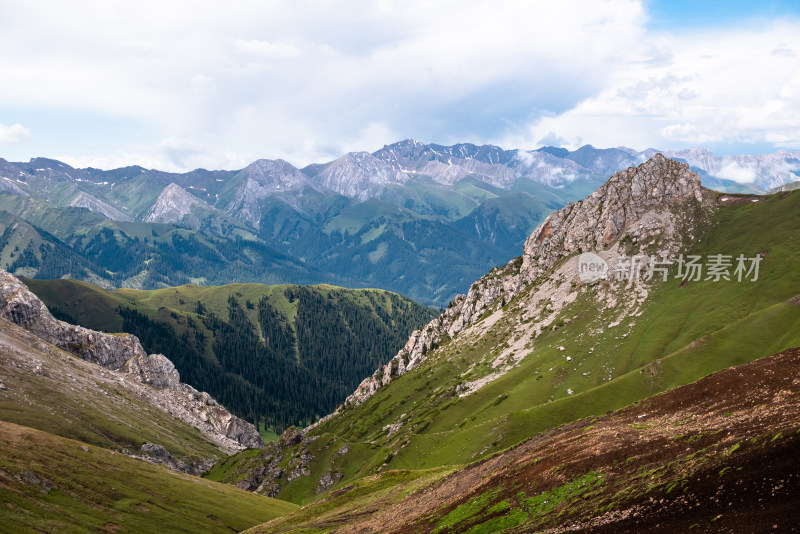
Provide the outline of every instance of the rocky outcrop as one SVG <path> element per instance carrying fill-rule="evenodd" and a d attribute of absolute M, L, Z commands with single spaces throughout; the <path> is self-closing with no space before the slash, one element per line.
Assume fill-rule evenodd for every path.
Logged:
<path fill-rule="evenodd" d="M 326 491 L 341 480 L 343 477 L 342 473 L 335 471 L 331 471 L 324 474 L 321 478 L 318 484 L 316 491 L 317 494 L 320 494 Z"/>
<path fill-rule="evenodd" d="M 700 179 L 687 164 L 668 159 L 661 154 L 657 154 L 641 165 L 616 173 L 585 200 L 571 204 L 549 216 L 532 234 L 525 243 L 522 256 L 513 260 L 503 267 L 495 269 L 473 284 L 466 296 L 458 296 L 442 314 L 422 329 L 414 332 L 406 344 L 390 362 L 365 379 L 346 400 L 343 406 L 362 403 L 374 394 L 377 389 L 423 362 L 430 350 L 473 324 L 487 312 L 504 304 L 552 268 L 563 258 L 585 251 L 598 250 L 608 246 L 645 219 L 656 221 L 649 238 L 663 229 L 657 213 L 684 207 L 710 205 L 708 192 L 701 186 Z M 321 424 L 339 412 L 334 412 L 317 423 Z"/>
<path fill-rule="evenodd" d="M 316 438 L 307 438 L 305 432 L 295 427 L 291 427 L 282 433 L 278 440 L 269 443 L 261 449 L 257 456 L 244 459 L 231 475 L 232 479 L 227 481 L 244 490 L 250 491 L 270 497 L 276 496 L 280 490 L 282 480 L 287 482 L 312 474 L 308 466 L 315 458 L 306 447 L 311 442 Z M 288 454 L 291 459 L 285 464 L 285 468 L 280 467 Z M 330 474 L 335 478 L 337 474 Z"/>
<path fill-rule="evenodd" d="M 633 167 L 615 174 L 608 181 L 585 200 L 571 204 L 552 214 L 533 232 L 524 245 L 522 270 L 527 280 L 533 280 L 553 265 L 559 258 L 577 252 L 603 249 L 618 239 L 627 228 L 636 223 L 649 210 L 688 200 L 703 202 L 703 191 L 699 176 L 690 170 L 688 165 L 665 158 L 662 154 L 657 154 L 638 167 Z"/>
<path fill-rule="evenodd" d="M 180 376 L 173 363 L 162 354 L 155 354 L 151 355 L 138 355 L 127 360 L 121 369 L 132 375 L 141 382 L 152 386 L 158 389 L 175 388 L 179 386 L 180 380 Z"/>
<path fill-rule="evenodd" d="M 25 285 L 12 275 L 4 271 L 0 271 L 0 315 L 30 331 L 43 340 L 83 359 L 113 370 L 119 369 L 131 358 L 146 358 L 147 355 L 134 335 L 110 335 L 76 326 L 54 319 L 43 302 L 36 297 Z"/>
<path fill-rule="evenodd" d="M 203 459 L 190 463 L 177 459 L 165 448 L 158 444 L 150 443 L 146 443 L 142 445 L 138 454 L 131 453 L 130 451 L 119 451 L 129 456 L 153 464 L 161 464 L 173 470 L 192 475 L 199 476 L 203 474 L 213 467 L 215 460 L 211 459 Z"/>
<path fill-rule="evenodd" d="M 201 207 L 209 210 L 213 209 L 210 205 L 193 195 L 174 183 L 170 183 L 159 195 L 154 203 L 143 217 L 144 222 L 179 223 L 183 218 L 191 213 L 194 207 Z"/>
<path fill-rule="evenodd" d="M 0 316 L 22 327 L 42 340 L 82 359 L 119 373 L 121 377 L 120 383 L 127 386 L 146 398 L 151 404 L 198 429 L 226 450 L 237 450 L 247 447 L 262 447 L 263 442 L 254 426 L 232 414 L 207 394 L 180 382 L 180 376 L 173 363 L 163 355 L 146 353 L 136 336 L 125 334 L 106 334 L 56 320 L 41 301 L 18 279 L 5 271 L 0 270 Z M 133 387 L 130 382 L 146 386 Z"/>

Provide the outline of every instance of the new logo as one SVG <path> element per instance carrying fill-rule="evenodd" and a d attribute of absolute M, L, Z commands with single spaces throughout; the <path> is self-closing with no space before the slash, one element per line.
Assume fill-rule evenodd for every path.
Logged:
<path fill-rule="evenodd" d="M 578 275 L 581 281 L 586 284 L 590 284 L 607 277 L 609 269 L 608 263 L 597 254 L 591 252 L 587 252 L 581 254 L 578 258 Z"/>

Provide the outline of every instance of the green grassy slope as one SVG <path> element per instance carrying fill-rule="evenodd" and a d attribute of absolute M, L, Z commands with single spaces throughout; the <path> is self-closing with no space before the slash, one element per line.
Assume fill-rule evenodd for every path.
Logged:
<path fill-rule="evenodd" d="M 77 253 L 55 236 L 32 225 L 8 211 L 0 211 L 0 267 L 16 274 L 27 276 L 57 277 L 66 274 L 91 280 L 100 283 L 108 283 L 99 275 L 106 275 L 105 270 L 101 267 Z"/>
<path fill-rule="evenodd" d="M 456 226 L 471 235 L 481 238 L 498 246 L 505 250 L 519 250 L 529 235 L 545 218 L 553 209 L 527 193 L 522 192 L 507 196 L 489 199 L 469 214 L 455 222 Z"/>
<path fill-rule="evenodd" d="M 652 286 L 641 316 L 613 324 L 621 309 L 603 310 L 592 285 L 579 288 L 576 300 L 563 309 L 551 328 L 525 344 L 526 357 L 506 374 L 466 397 L 455 395 L 457 385 L 490 374 L 489 364 L 508 346 L 510 332 L 521 321 L 525 292 L 507 304 L 499 320 L 486 318 L 486 331 L 480 336 L 461 335 L 434 352 L 425 363 L 384 387 L 364 404 L 349 408 L 312 432 L 333 451 L 346 442 L 353 448 L 349 469 L 337 488 L 386 464 L 391 468 L 420 469 L 470 462 L 514 444 L 540 431 L 580 418 L 617 409 L 664 390 L 695 381 L 707 374 L 800 344 L 800 307 L 786 302 L 800 292 L 800 193 L 784 193 L 753 202 L 747 197 L 719 208 L 713 225 L 691 251 L 698 254 L 763 255 L 758 282 L 692 282 L 682 287 L 677 279 Z M 299 478 L 285 485 L 279 494 L 301 503 L 316 497 L 309 490 L 331 466 L 328 457 L 320 453 L 310 465 L 310 482 Z M 402 421 L 403 426 L 389 436 L 386 425 Z"/>
<path fill-rule="evenodd" d="M 391 185 L 386 188 L 380 197 L 384 201 L 396 206 L 400 206 L 411 210 L 420 215 L 433 215 L 440 216 L 448 220 L 455 220 L 468 214 L 484 200 L 508 194 L 508 192 L 471 177 L 462 179 L 451 186 L 445 186 L 425 177 L 417 175 L 415 180 L 410 181 L 402 185 Z"/>
<path fill-rule="evenodd" d="M 98 447 L 6 422 L 0 420 L 0 499 L 4 504 L 0 509 L 0 529 L 8 533 L 49 532 L 223 532 L 239 531 L 295 510 L 295 505 L 245 492 L 231 486 L 177 473 Z"/>

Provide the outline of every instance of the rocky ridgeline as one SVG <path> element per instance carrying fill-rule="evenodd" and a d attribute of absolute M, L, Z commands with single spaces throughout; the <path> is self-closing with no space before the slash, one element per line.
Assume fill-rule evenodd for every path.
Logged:
<path fill-rule="evenodd" d="M 391 361 L 364 380 L 343 405 L 360 404 L 373 395 L 378 388 L 417 366 L 425 360 L 429 351 L 473 324 L 486 312 L 508 301 L 555 266 L 560 259 L 585 251 L 603 250 L 627 233 L 654 241 L 666 230 L 673 236 L 679 233 L 672 228 L 665 229 L 658 214 L 682 205 L 707 206 L 711 204 L 708 192 L 701 185 L 700 178 L 686 165 L 657 154 L 643 164 L 618 172 L 586 199 L 569 205 L 551 215 L 536 229 L 525 243 L 522 256 L 513 260 L 503 267 L 495 269 L 472 285 L 467 295 L 459 295 L 442 314 L 420 330 L 413 333 L 407 343 Z M 647 236 L 637 228 L 646 220 L 657 222 Z M 336 415 L 337 411 L 319 422 Z"/>
<path fill-rule="evenodd" d="M 170 360 L 161 354 L 147 354 L 136 337 L 129 334 L 106 334 L 56 320 L 41 301 L 18 278 L 0 269 L 0 316 L 22 327 L 48 343 L 87 361 L 119 373 L 136 383 L 149 386 L 135 390 L 154 406 L 198 429 L 210 439 L 228 451 L 240 450 L 246 447 L 262 447 L 263 443 L 255 427 L 232 414 L 205 392 L 200 392 L 188 385 L 181 383 L 179 374 Z"/>
<path fill-rule="evenodd" d="M 303 197 L 306 190 L 324 192 L 328 192 L 324 186 L 312 180 L 302 172 L 283 160 L 265 160 L 261 159 L 254 162 L 237 174 L 231 181 L 240 183 L 234 196 L 223 208 L 226 213 L 245 222 L 255 228 L 259 228 L 261 217 L 261 209 L 260 202 L 264 199 L 273 195 L 281 194 L 283 199 L 293 207 L 297 207 L 298 200 Z"/>

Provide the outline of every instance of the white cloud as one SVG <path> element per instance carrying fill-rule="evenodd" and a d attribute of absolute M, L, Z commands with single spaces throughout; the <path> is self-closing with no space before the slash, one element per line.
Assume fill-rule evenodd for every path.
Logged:
<path fill-rule="evenodd" d="M 735 162 L 729 162 L 721 167 L 715 174 L 717 177 L 734 181 L 738 183 L 752 183 L 756 181 L 757 175 L 756 171 L 753 169 L 745 166 L 741 166 Z"/>
<path fill-rule="evenodd" d="M 152 145 L 133 145 L 124 150 L 118 150 L 109 154 L 73 156 L 68 154 L 54 155 L 53 157 L 76 168 L 93 167 L 103 169 L 111 169 L 137 165 L 145 168 L 173 172 L 183 172 L 189 169 L 205 168 L 210 170 L 219 169 L 240 169 L 262 156 L 251 153 L 234 152 L 227 150 L 211 149 L 191 138 L 168 138 Z"/>
<path fill-rule="evenodd" d="M 607 64 L 614 61 L 620 47 L 632 49 L 642 33 L 643 9 L 635 0 L 580 0 L 547 4 L 509 0 L 432 3 L 416 0 L 401 3 L 341 0 L 328 2 L 234 2 L 227 4 L 143 1 L 135 4 L 39 2 L 11 4 L 4 11 L 6 26 L 0 36 L 0 46 L 16 52 L 0 56 L 0 69 L 15 73 L 0 85 L 0 105 L 29 108 L 82 110 L 106 117 L 142 121 L 160 137 L 192 138 L 207 146 L 260 154 L 267 157 L 292 156 L 296 165 L 340 154 L 344 148 L 370 149 L 409 136 L 431 141 L 487 140 L 490 128 L 498 132 L 542 109 L 563 109 L 601 89 L 607 81 Z M 121 139 L 120 146 L 142 144 L 137 139 Z M 91 136 L 93 132 L 81 132 L 79 122 L 71 135 Z"/>
<path fill-rule="evenodd" d="M 435 142 L 494 142 L 510 148 L 533 148 L 545 140 L 554 144 L 680 148 L 703 143 L 765 141 L 788 147 L 800 146 L 800 65 L 793 51 L 800 50 L 800 26 L 790 19 L 767 26 L 710 31 L 700 28 L 675 34 L 648 31 L 645 4 L 639 0 L 574 0 L 554 2 L 464 0 L 385 2 L 343 0 L 278 2 L 236 0 L 225 4 L 150 0 L 134 3 L 40 1 L 33 3 L 1 0 L 4 24 L 0 34 L 0 49 L 15 51 L 0 55 L 0 69 L 9 74 L 0 85 L 0 108 L 66 112 L 77 115 L 74 125 L 59 125 L 25 146 L 43 156 L 62 152 L 57 139 L 81 139 L 86 147 L 104 131 L 81 129 L 81 112 L 122 124 L 137 122 L 145 134 L 114 131 L 117 150 L 97 157 L 115 161 L 134 155 L 174 166 L 199 164 L 219 168 L 232 165 L 246 155 L 283 158 L 297 165 L 339 156 L 345 150 L 371 150 L 406 137 Z M 180 156 L 166 148 L 165 139 L 190 140 L 197 152 Z M 35 144 L 46 136 L 54 145 Z"/>
<path fill-rule="evenodd" d="M 0 123 L 0 144 L 21 144 L 29 141 L 32 137 L 30 131 L 20 124 L 15 124 L 8 126 Z"/>
<path fill-rule="evenodd" d="M 790 57 L 796 57 L 796 53 L 791 49 L 787 47 L 785 43 L 780 43 L 772 50 L 771 54 L 774 55 Z"/>
<path fill-rule="evenodd" d="M 291 45 L 284 43 L 275 43 L 264 40 L 252 39 L 249 40 L 239 39 L 236 42 L 236 48 L 240 53 L 274 59 L 290 59 L 295 58 L 301 55 L 301 50 Z"/>
<path fill-rule="evenodd" d="M 800 60 L 793 55 L 774 51 L 800 47 L 800 21 L 780 21 L 766 27 L 738 28 L 690 35 L 649 34 L 645 38 L 641 46 L 650 45 L 666 52 L 672 59 L 666 63 L 653 65 L 637 62 L 624 61 L 615 66 L 611 82 L 607 87 L 560 114 L 535 120 L 514 140 L 519 143 L 533 143 L 545 135 L 567 138 L 569 146 L 577 146 L 583 138 L 601 146 L 627 145 L 637 148 L 655 147 L 680 148 L 709 144 L 774 142 L 786 147 L 800 147 Z"/>

